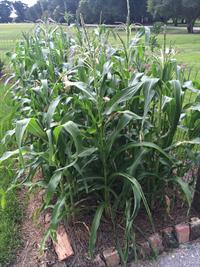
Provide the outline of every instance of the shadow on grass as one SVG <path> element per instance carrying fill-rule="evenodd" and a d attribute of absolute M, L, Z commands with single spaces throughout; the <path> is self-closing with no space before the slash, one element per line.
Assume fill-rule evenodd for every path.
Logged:
<path fill-rule="evenodd" d="M 19 204 L 16 191 L 10 191 L 6 196 L 6 201 L 4 209 L 0 206 L 0 265 L 5 266 L 14 260 L 16 252 L 20 245 L 20 225 L 22 217 L 22 210 Z M 12 101 L 10 92 L 8 87 L 4 87 L 4 86 L 0 84 L 0 139 L 1 141 L 6 132 L 12 125 L 12 120 L 16 111 L 16 106 Z M 9 186 L 13 178 L 14 174 L 14 166 L 12 161 L 7 162 L 5 166 L 3 165 L 0 166 L 0 188 L 6 190 Z M 1 156 L 6 149 L 7 148 L 0 143 L 0 152 Z M 12 143 L 9 145 L 12 146 Z"/>

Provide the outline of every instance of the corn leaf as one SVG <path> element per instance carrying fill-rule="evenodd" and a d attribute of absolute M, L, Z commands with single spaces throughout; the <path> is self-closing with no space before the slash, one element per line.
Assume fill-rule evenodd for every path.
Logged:
<path fill-rule="evenodd" d="M 14 156 L 19 155 L 19 149 L 12 151 L 8 151 L 4 153 L 0 159 L 0 163 L 1 163 Z"/>
<path fill-rule="evenodd" d="M 104 208 L 104 204 L 103 204 L 97 208 L 94 219 L 93 219 L 91 231 L 89 241 L 89 252 L 91 258 L 93 255 L 96 242 L 97 238 L 97 232 L 99 227 L 103 212 L 105 207 Z"/>
<path fill-rule="evenodd" d="M 53 116 L 56 109 L 61 100 L 61 97 L 59 96 L 53 101 L 52 101 L 49 107 L 46 115 L 47 127 L 49 128 L 52 121 Z"/>
<path fill-rule="evenodd" d="M 62 178 L 63 171 L 62 173 L 62 171 L 59 171 L 55 172 L 53 176 L 51 178 L 48 184 L 47 192 L 46 195 L 45 200 L 46 204 L 50 204 L 49 203 L 53 196 L 56 192 L 56 190 Z"/>

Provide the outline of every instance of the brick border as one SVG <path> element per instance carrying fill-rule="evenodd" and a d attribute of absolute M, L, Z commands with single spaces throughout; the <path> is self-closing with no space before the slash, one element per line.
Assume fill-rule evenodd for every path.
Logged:
<path fill-rule="evenodd" d="M 184 222 L 164 229 L 151 235 L 146 241 L 138 243 L 138 254 L 139 258 L 143 259 L 147 259 L 153 255 L 160 255 L 163 251 L 179 247 L 179 245 L 198 239 L 200 236 L 200 218 L 196 217 L 192 217 L 188 223 Z M 103 251 L 103 261 L 99 264 L 94 267 L 120 267 L 118 251 L 114 248 Z M 99 259 L 100 255 L 98 253 L 97 258 Z"/>
<path fill-rule="evenodd" d="M 182 244 L 198 239 L 200 236 L 200 218 L 196 217 L 192 217 L 189 222 L 185 222 L 174 225 L 161 230 L 149 236 L 146 241 L 140 242 L 137 245 L 138 258 L 143 259 L 147 259 L 153 256 L 161 254 L 162 252 L 170 249 L 177 248 Z M 97 255 L 93 261 L 94 267 L 121 267 L 120 262 L 120 257 L 118 252 L 116 248 L 111 248 L 109 249 L 105 249 L 102 253 Z M 66 260 L 73 254 L 69 240 L 65 249 L 70 247 L 70 253 L 64 253 L 64 257 L 57 259 L 61 261 Z M 61 235 L 62 238 L 67 239 L 66 237 L 67 235 L 63 229 L 64 235 Z M 63 249 L 63 239 L 58 243 Z M 49 216 L 47 216 L 46 220 L 49 221 Z M 54 249 L 56 249 L 54 243 Z"/>

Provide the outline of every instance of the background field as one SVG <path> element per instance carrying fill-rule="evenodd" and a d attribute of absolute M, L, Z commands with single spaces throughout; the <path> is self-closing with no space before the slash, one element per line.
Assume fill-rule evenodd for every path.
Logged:
<path fill-rule="evenodd" d="M 0 56 L 5 58 L 5 52 L 6 52 L 13 49 L 15 45 L 16 42 L 22 38 L 22 33 L 29 32 L 33 29 L 34 25 L 32 24 L 0 24 Z"/>
<path fill-rule="evenodd" d="M 193 75 L 200 69 L 200 34 L 195 34 L 191 35 L 186 33 L 186 29 L 182 27 L 173 28 L 175 27 L 169 27 L 167 39 L 169 44 L 171 43 L 176 50 L 177 54 L 176 57 L 178 60 L 179 64 L 183 64 L 193 69 Z M 13 50 L 16 42 L 22 38 L 22 33 L 31 32 L 34 27 L 34 24 L 0 24 L 0 58 L 6 59 L 5 53 L 8 51 Z M 163 41 L 163 37 L 159 35 L 159 41 L 161 45 Z M 122 34 L 123 37 L 123 33 Z"/>

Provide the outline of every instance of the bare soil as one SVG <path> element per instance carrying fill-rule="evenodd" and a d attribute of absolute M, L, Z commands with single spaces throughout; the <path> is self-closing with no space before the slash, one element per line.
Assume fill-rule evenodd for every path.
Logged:
<path fill-rule="evenodd" d="M 40 244 L 45 231 L 45 215 L 38 212 L 41 206 L 43 195 L 42 190 L 31 194 L 26 210 L 25 216 L 23 221 L 22 230 L 23 246 L 18 253 L 15 263 L 9 266 L 12 267 L 41 267 L 54 266 L 77 267 L 95 267 L 88 256 L 88 250 L 89 234 L 91 227 L 93 215 L 92 214 L 80 216 L 79 218 L 75 218 L 72 223 L 65 224 L 67 233 L 74 251 L 75 256 L 68 259 L 65 263 L 59 264 L 57 261 L 57 257 L 52 247 L 51 241 L 47 242 L 46 250 L 42 253 L 40 249 Z M 158 203 L 156 209 L 152 214 L 156 232 L 164 228 L 170 226 L 183 222 L 187 222 L 192 217 L 199 216 L 192 210 L 188 215 L 188 210 L 187 206 L 182 204 L 183 202 L 178 192 L 173 191 L 168 193 L 166 200 L 167 205 L 162 206 Z M 104 218 L 99 230 L 95 254 L 102 253 L 106 248 L 115 247 L 116 243 L 116 239 L 111 221 Z M 138 216 L 135 222 L 136 228 L 136 233 L 137 241 L 140 241 L 147 237 L 153 233 L 152 227 L 146 214 L 145 211 L 141 211 Z M 123 218 L 122 214 L 119 213 L 117 225 L 117 237 L 118 243 L 123 247 L 124 240 L 123 237 L 124 233 Z M 21 198 L 23 202 L 26 201 L 26 194 L 24 191 Z"/>
<path fill-rule="evenodd" d="M 23 220 L 22 229 L 21 228 L 22 240 L 23 244 L 22 248 L 18 251 L 15 263 L 10 265 L 10 266 L 17 267 L 32 267 L 41 266 L 41 264 L 43 256 L 40 251 L 40 242 L 44 233 L 44 231 L 43 227 L 44 223 L 43 219 L 41 215 L 37 217 L 37 215 L 36 214 L 40 207 L 42 196 L 41 192 L 37 192 L 35 195 L 31 195 L 28 201 Z M 22 197 L 20 201 L 27 202 L 26 192 L 25 191 L 21 193 Z"/>

